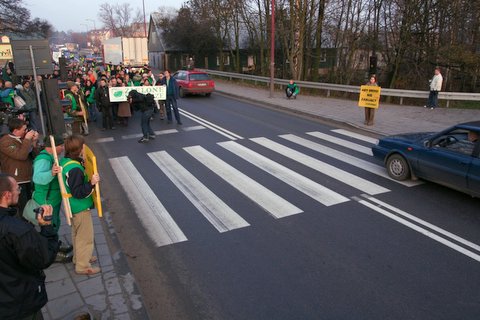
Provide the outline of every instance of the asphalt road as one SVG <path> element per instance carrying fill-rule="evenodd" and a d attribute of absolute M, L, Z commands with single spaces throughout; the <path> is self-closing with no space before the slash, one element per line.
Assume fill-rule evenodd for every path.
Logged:
<path fill-rule="evenodd" d="M 102 192 L 116 232 L 139 286 L 152 319 L 480 319 L 480 313 L 480 200 L 428 182 L 401 184 L 386 178 L 381 165 L 368 152 L 375 138 L 349 128 L 334 127 L 322 122 L 213 94 L 210 98 L 190 97 L 180 100 L 183 127 L 153 119 L 152 126 L 160 135 L 148 144 L 139 144 L 135 135 L 140 133 L 139 117 L 132 119 L 129 127 L 106 132 L 94 131 L 89 140 L 99 160 L 103 183 Z"/>

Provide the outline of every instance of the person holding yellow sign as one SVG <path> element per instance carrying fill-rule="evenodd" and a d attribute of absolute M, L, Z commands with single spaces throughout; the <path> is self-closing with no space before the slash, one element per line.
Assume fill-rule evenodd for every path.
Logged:
<path fill-rule="evenodd" d="M 375 108 L 368 107 L 364 107 L 365 115 L 365 119 L 364 124 L 370 126 L 374 124 L 374 122 Z M 371 75 L 369 81 L 364 85 L 369 86 L 378 86 L 377 82 L 376 77 L 375 75 Z"/>
<path fill-rule="evenodd" d="M 95 186 L 100 180 L 98 173 L 92 175 L 90 182 L 83 166 L 84 150 L 84 138 L 79 135 L 74 135 L 66 138 L 64 142 L 65 146 L 65 156 L 60 163 L 62 167 L 62 175 L 69 198 L 70 205 L 73 216 L 72 223 L 72 235 L 75 270 L 76 274 L 89 275 L 96 274 L 102 271 L 99 267 L 94 267 L 90 264 L 97 260 L 96 257 L 92 256 L 94 247 L 94 239 L 93 224 L 90 210 L 94 204 L 92 196 Z"/>

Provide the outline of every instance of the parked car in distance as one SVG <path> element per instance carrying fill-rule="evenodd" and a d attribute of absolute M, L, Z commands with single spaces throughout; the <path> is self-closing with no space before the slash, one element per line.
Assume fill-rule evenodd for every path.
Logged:
<path fill-rule="evenodd" d="M 438 133 L 418 133 L 395 135 L 382 138 L 372 149 L 373 155 L 384 162 L 389 176 L 396 180 L 415 179 L 419 178 L 441 184 L 446 186 L 469 194 L 476 197 L 480 197 L 480 120 L 456 125 Z"/>
<path fill-rule="evenodd" d="M 208 97 L 215 89 L 215 84 L 208 74 L 202 71 L 190 70 L 179 70 L 172 75 L 176 79 L 179 86 L 179 93 L 181 98 L 188 94 L 203 94 Z"/>

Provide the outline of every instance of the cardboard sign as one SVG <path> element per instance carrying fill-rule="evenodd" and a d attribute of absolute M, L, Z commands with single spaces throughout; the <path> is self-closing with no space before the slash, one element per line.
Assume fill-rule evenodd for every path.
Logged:
<path fill-rule="evenodd" d="M 379 106 L 381 91 L 381 87 L 378 86 L 374 86 L 364 85 L 360 87 L 360 94 L 358 104 L 359 107 L 376 108 L 380 107 Z"/>
<path fill-rule="evenodd" d="M 0 44 L 0 60 L 11 60 L 13 59 L 13 55 L 12 51 L 11 44 Z"/>
<path fill-rule="evenodd" d="M 93 174 L 98 173 L 97 166 L 96 157 L 91 149 L 86 145 L 84 145 L 84 158 L 85 172 L 89 179 L 90 180 Z M 94 191 L 92 195 L 94 203 L 98 213 L 99 217 L 103 217 L 102 205 L 101 207 L 100 187 L 98 182 L 95 186 Z"/>
<path fill-rule="evenodd" d="M 109 87 L 110 102 L 123 102 L 127 101 L 128 94 L 131 90 L 135 90 L 140 93 L 145 94 L 149 93 L 154 95 L 154 100 L 166 100 L 166 86 L 162 85 L 163 86 L 142 86 L 120 87 Z"/>

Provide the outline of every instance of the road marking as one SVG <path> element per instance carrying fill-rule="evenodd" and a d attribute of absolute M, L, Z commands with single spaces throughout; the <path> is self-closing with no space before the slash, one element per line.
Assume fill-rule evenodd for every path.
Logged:
<path fill-rule="evenodd" d="M 136 213 L 149 236 L 157 247 L 163 246 L 188 240 L 187 238 L 178 226 L 138 171 L 127 156 L 109 159 L 111 165 L 131 204 L 135 209 Z"/>
<path fill-rule="evenodd" d="M 354 200 L 367 207 L 383 215 L 436 241 L 452 249 L 477 261 L 480 262 L 480 255 L 465 248 L 413 223 L 397 215 L 400 215 L 429 228 L 443 235 L 478 251 L 480 251 L 480 247 L 473 243 L 425 221 L 372 197 L 366 195 L 362 195 L 366 200 L 356 197 L 353 197 Z M 390 212 L 385 209 L 387 209 L 393 212 Z"/>
<path fill-rule="evenodd" d="M 109 137 L 105 138 L 100 138 L 95 140 L 95 143 L 99 143 L 114 142 L 114 138 L 112 137 Z"/>
<path fill-rule="evenodd" d="M 188 132 L 189 131 L 194 131 L 198 130 L 207 129 L 203 126 L 200 125 L 196 126 L 191 126 L 183 128 L 183 130 Z"/>
<path fill-rule="evenodd" d="M 290 203 L 252 179 L 228 164 L 200 146 L 191 146 L 183 149 L 204 165 L 250 199 L 256 203 L 275 218 L 281 218 L 303 212 L 302 210 Z"/>
<path fill-rule="evenodd" d="M 179 109 L 180 113 L 186 117 L 222 135 L 226 137 L 231 140 L 243 139 L 243 137 L 232 132 L 213 123 L 209 121 L 195 115 L 182 109 L 182 110 Z"/>
<path fill-rule="evenodd" d="M 290 169 L 275 162 L 239 144 L 233 141 L 223 142 L 217 144 L 261 169 L 267 172 L 285 183 L 302 192 L 321 203 L 327 206 L 335 205 L 341 203 L 349 201 L 349 199 L 315 182 L 310 179 L 299 174 Z"/>
<path fill-rule="evenodd" d="M 343 147 L 351 149 L 368 155 L 373 156 L 373 154 L 371 150 L 371 148 L 367 147 L 339 138 L 326 134 L 319 132 L 308 132 L 307 134 L 318 138 L 332 143 L 337 144 Z"/>
<path fill-rule="evenodd" d="M 357 176 L 326 163 L 307 155 L 273 141 L 267 138 L 252 138 L 250 140 L 265 147 L 315 170 L 323 174 L 331 177 L 352 187 L 372 195 L 389 192 L 390 190 L 372 182 Z"/>
<path fill-rule="evenodd" d="M 154 131 L 155 135 L 163 135 L 167 134 L 178 133 L 178 130 L 176 129 L 168 129 L 164 130 Z M 125 135 L 120 138 L 124 139 L 128 139 L 139 138 L 143 137 L 143 134 L 139 133 L 141 134 L 135 134 Z"/>
<path fill-rule="evenodd" d="M 360 134 L 346 130 L 342 129 L 333 129 L 335 130 L 330 130 L 333 132 L 359 140 L 367 142 L 373 144 L 377 144 L 379 140 L 365 135 Z"/>
<path fill-rule="evenodd" d="M 235 229 L 250 226 L 247 222 L 228 206 L 171 156 L 165 151 L 158 151 L 160 152 L 148 153 L 148 155 L 154 162 L 187 198 L 219 232 L 224 232 Z"/>
<path fill-rule="evenodd" d="M 410 180 L 406 181 L 399 181 L 391 178 L 387 173 L 385 168 L 381 166 L 376 165 L 368 161 L 361 159 L 355 157 L 351 155 L 337 150 L 314 142 L 291 134 L 280 135 L 281 139 L 282 138 L 300 145 L 315 151 L 326 155 L 336 159 L 336 160 L 344 162 L 374 174 L 390 180 L 408 187 L 416 186 L 424 183 L 420 181 L 414 181 Z"/>

